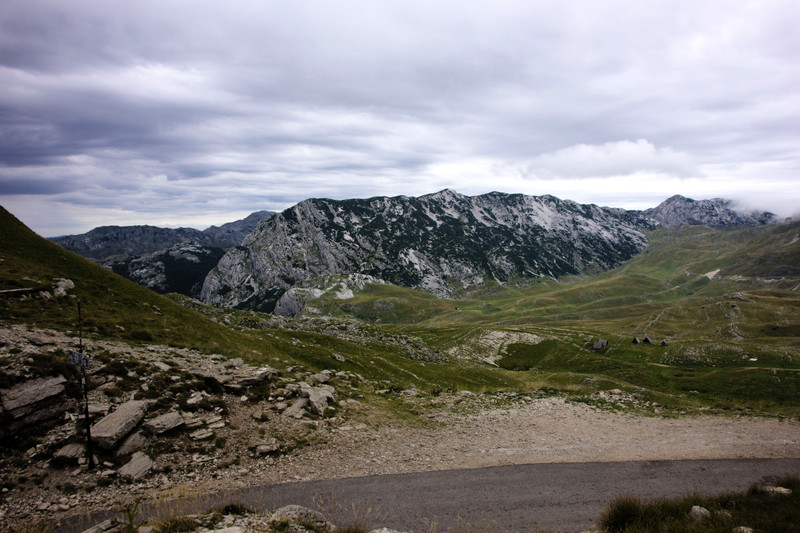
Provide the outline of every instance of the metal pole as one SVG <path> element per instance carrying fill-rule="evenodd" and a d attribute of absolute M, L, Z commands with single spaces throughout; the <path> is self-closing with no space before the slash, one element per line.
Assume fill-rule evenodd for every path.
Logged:
<path fill-rule="evenodd" d="M 88 468 L 91 470 L 95 467 L 90 427 L 89 406 L 86 375 L 84 366 L 81 364 L 81 381 L 84 404 L 84 411 L 87 441 Z M 83 354 L 82 337 L 82 319 L 80 298 L 78 298 L 79 332 L 79 351 Z"/>
<path fill-rule="evenodd" d="M 84 412 L 86 428 L 87 440 L 88 469 L 93 469 L 95 465 L 92 444 L 89 414 L 89 408 L 88 393 L 86 383 L 85 369 L 81 369 L 82 384 L 84 400 Z"/>

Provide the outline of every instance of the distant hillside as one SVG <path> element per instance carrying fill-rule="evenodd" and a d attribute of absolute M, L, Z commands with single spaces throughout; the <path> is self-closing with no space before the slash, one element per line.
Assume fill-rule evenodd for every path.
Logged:
<path fill-rule="evenodd" d="M 746 212 L 734 210 L 732 202 L 724 199 L 696 200 L 677 195 L 671 197 L 656 207 L 642 211 L 643 215 L 656 221 L 659 225 L 671 228 L 686 225 L 701 225 L 718 228 L 737 226 L 755 226 L 773 223 L 777 221 L 777 217 L 772 213 L 760 211 L 754 211 Z"/>
<path fill-rule="evenodd" d="M 228 248 L 242 244 L 243 239 L 257 227 L 260 222 L 275 214 L 268 211 L 258 211 L 241 220 L 217 226 L 212 226 L 202 231 L 191 228 L 164 228 L 146 225 L 126 226 L 104 226 L 96 228 L 84 234 L 57 237 L 49 239 L 65 248 L 85 257 L 97 260 L 102 260 L 119 255 L 137 257 L 163 250 L 182 243 L 190 243 L 219 248 Z"/>
<path fill-rule="evenodd" d="M 173 229 L 150 226 L 106 226 L 96 228 L 85 234 L 53 238 L 52 241 L 80 255 L 94 260 L 121 275 L 159 293 L 174 292 L 197 298 L 206 276 L 224 254 L 226 249 L 236 246 L 263 221 L 275 214 L 268 211 L 258 211 L 241 220 L 217 226 L 212 226 L 202 231 L 190 228 Z"/>
<path fill-rule="evenodd" d="M 115 256 L 101 261 L 102 265 L 112 269 L 116 273 L 159 293 L 179 293 L 195 298 L 199 297 L 204 280 L 210 270 L 215 267 L 225 252 L 223 248 L 199 245 L 192 243 L 181 243 L 168 248 L 140 256 Z"/>
<path fill-rule="evenodd" d="M 454 296 L 461 291 L 488 282 L 503 282 L 516 278 L 556 278 L 566 275 L 600 272 L 618 266 L 647 248 L 646 233 L 659 225 L 704 224 L 713 226 L 758 225 L 775 219 L 770 213 L 743 215 L 732 210 L 726 201 L 696 201 L 675 196 L 656 209 L 643 212 L 584 205 L 548 196 L 494 193 L 471 197 L 447 190 L 417 198 L 407 196 L 338 201 L 322 199 L 308 199 L 266 221 L 238 247 L 229 251 L 207 277 L 201 295 L 202 300 L 217 305 L 268 310 L 285 291 L 319 276 L 361 274 L 406 287 L 423 289 L 437 296 Z"/>

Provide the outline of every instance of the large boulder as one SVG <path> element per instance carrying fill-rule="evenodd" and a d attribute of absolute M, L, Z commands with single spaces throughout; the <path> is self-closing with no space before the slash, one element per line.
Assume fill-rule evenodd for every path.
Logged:
<path fill-rule="evenodd" d="M 117 409 L 103 418 L 91 427 L 91 432 L 93 440 L 101 447 L 107 449 L 113 449 L 115 445 L 135 427 L 141 422 L 147 411 L 147 402 L 133 400 L 120 405 Z"/>
<path fill-rule="evenodd" d="M 316 414 L 322 416 L 329 405 L 329 402 L 335 401 L 336 391 L 332 386 L 326 385 L 319 385 L 315 387 L 301 381 L 298 395 L 309 400 L 309 409 Z"/>
<path fill-rule="evenodd" d="M 66 378 L 60 375 L 55 377 L 40 378 L 27 381 L 6 389 L 0 389 L 0 436 L 14 433 L 21 428 L 30 426 L 36 423 L 54 418 L 62 414 L 67 410 L 69 403 L 60 400 L 60 398 L 65 389 Z"/>
<path fill-rule="evenodd" d="M 55 377 L 34 379 L 17 385 L 8 389 L 0 389 L 0 400 L 2 404 L 2 409 L 7 412 L 14 418 L 20 418 L 36 410 L 37 403 L 60 394 L 64 391 L 64 385 L 66 378 L 60 375 Z"/>

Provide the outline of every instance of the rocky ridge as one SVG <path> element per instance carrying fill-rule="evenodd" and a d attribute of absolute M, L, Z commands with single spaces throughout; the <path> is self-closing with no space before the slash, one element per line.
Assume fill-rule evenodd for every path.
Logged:
<path fill-rule="evenodd" d="M 516 277 L 553 277 L 615 267 L 647 247 L 647 240 L 643 232 L 655 226 L 650 220 L 635 213 L 566 201 L 550 196 L 537 197 L 494 193 L 470 197 L 446 190 L 417 198 L 404 197 L 338 201 L 315 199 L 307 200 L 273 217 L 246 238 L 242 245 L 229 251 L 207 277 L 201 293 L 201 300 L 215 305 L 269 310 L 283 293 L 301 281 L 329 274 L 364 274 L 395 284 L 426 290 L 439 296 L 451 296 L 464 289 L 492 280 L 503 282 Z"/>
<path fill-rule="evenodd" d="M 190 228 L 165 228 L 146 225 L 124 226 L 101 226 L 83 234 L 54 237 L 50 240 L 84 257 L 97 260 L 105 260 L 117 255 L 137 257 L 167 249 L 177 244 L 188 243 L 220 248 L 228 248 L 239 245 L 262 221 L 270 217 L 275 213 L 267 211 L 258 211 L 241 220 L 201 230 Z"/>
<path fill-rule="evenodd" d="M 274 214 L 268 211 L 258 211 L 241 220 L 217 226 L 212 226 L 202 231 L 190 228 L 163 228 L 151 226 L 106 226 L 96 228 L 85 234 L 60 237 L 49 239 L 65 248 L 97 262 L 119 274 L 159 293 L 175 292 L 193 297 L 199 296 L 202 285 L 206 276 L 224 254 L 226 249 L 236 246 L 262 222 Z"/>
<path fill-rule="evenodd" d="M 734 202 L 720 198 L 701 200 L 695 200 L 678 195 L 669 198 L 656 207 L 642 211 L 643 215 L 654 220 L 661 226 L 671 228 L 687 225 L 702 225 L 717 228 L 736 226 L 757 226 L 777 222 L 777 217 L 772 213 L 760 211 L 743 211 L 734 209 Z"/>

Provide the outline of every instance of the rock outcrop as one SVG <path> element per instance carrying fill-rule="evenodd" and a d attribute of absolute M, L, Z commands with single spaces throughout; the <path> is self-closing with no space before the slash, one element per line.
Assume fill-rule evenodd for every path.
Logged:
<path fill-rule="evenodd" d="M 12 434 L 21 428 L 62 415 L 70 405 L 63 401 L 62 395 L 65 389 L 66 378 L 60 375 L 53 377 L 45 377 L 26 381 L 7 389 L 0 389 L 0 436 Z"/>

